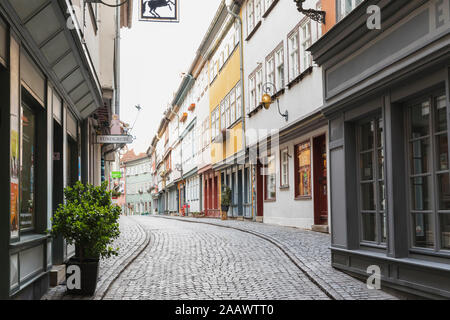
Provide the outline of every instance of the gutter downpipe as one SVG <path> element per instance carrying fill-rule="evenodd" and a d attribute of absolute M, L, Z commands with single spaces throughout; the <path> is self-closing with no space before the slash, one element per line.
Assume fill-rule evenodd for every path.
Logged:
<path fill-rule="evenodd" d="M 239 41 L 240 57 L 240 61 L 241 95 L 241 106 L 242 128 L 242 140 L 244 155 L 244 162 L 246 155 L 246 138 L 245 117 L 244 94 L 244 78 L 243 55 L 243 23 L 241 17 L 233 11 L 231 10 L 230 6 L 226 6 L 228 13 L 232 15 L 236 19 L 238 20 L 239 24 L 239 33 L 240 37 Z"/>

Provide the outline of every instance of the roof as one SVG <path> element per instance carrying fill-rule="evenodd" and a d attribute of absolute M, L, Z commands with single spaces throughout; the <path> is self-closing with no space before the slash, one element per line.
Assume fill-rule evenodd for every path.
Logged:
<path fill-rule="evenodd" d="M 122 156 L 121 157 L 120 161 L 121 163 L 125 163 L 141 159 L 146 158 L 148 157 L 146 153 L 140 153 L 137 155 L 135 154 L 134 149 L 132 149 L 130 150 Z"/>

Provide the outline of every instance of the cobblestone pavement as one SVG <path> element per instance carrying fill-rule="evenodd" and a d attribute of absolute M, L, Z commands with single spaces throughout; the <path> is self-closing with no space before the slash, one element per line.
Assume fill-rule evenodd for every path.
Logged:
<path fill-rule="evenodd" d="M 144 217 L 137 218 L 144 228 L 148 228 L 151 234 L 151 245 L 119 277 L 113 284 L 104 299 L 162 299 L 166 300 L 189 299 L 329 299 L 326 295 L 299 270 L 280 249 L 264 240 L 249 234 L 235 230 L 202 224 L 194 224 L 172 220 Z"/>
<path fill-rule="evenodd" d="M 102 299 L 107 289 L 119 274 L 145 247 L 149 241 L 149 234 L 138 224 L 134 218 L 121 216 L 119 223 L 121 233 L 119 238 L 113 243 L 113 247 L 119 248 L 119 252 L 118 256 L 114 256 L 100 261 L 99 277 L 98 280 L 96 294 L 92 297 L 86 297 L 74 296 L 66 294 L 66 286 L 62 285 L 52 288 L 42 297 L 42 300 L 54 300 L 58 299 L 67 300 L 79 299 L 88 300 L 97 300 Z"/>
<path fill-rule="evenodd" d="M 275 243 L 283 249 L 297 265 L 330 295 L 337 300 L 343 300 L 366 299 L 373 300 L 377 299 L 390 300 L 395 300 L 397 298 L 381 290 L 368 290 L 366 284 L 344 273 L 339 271 L 331 266 L 331 256 L 329 248 L 330 244 L 330 235 L 301 229 L 252 222 L 232 220 L 222 220 L 206 218 L 170 217 L 165 217 L 169 219 L 176 219 L 193 222 L 210 224 L 237 229 L 255 234 Z"/>
<path fill-rule="evenodd" d="M 324 299 L 394 299 L 396 298 L 380 290 L 368 290 L 363 283 L 331 267 L 329 246 L 330 242 L 330 235 L 291 228 L 244 221 L 171 217 L 148 216 L 150 217 L 121 217 L 120 224 L 122 234 L 116 243 L 120 248 L 119 256 L 101 262 L 99 283 L 95 296 L 87 299 L 125 300 L 146 299 Z M 50 290 L 42 299 L 81 299 L 65 294 L 65 286 L 60 286 Z"/>

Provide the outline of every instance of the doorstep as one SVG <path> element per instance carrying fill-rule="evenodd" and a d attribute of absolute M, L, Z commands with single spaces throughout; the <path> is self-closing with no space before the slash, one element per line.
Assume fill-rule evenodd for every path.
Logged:
<path fill-rule="evenodd" d="M 262 223 L 263 221 L 263 216 L 256 216 L 255 218 L 255 222 L 257 222 Z"/>
<path fill-rule="evenodd" d="M 65 281 L 66 271 L 66 266 L 64 265 L 54 265 L 50 271 L 50 286 L 53 287 L 57 286 L 61 284 Z"/>
<path fill-rule="evenodd" d="M 329 233 L 329 226 L 327 225 L 312 225 L 311 230 L 317 232 L 325 233 Z"/>

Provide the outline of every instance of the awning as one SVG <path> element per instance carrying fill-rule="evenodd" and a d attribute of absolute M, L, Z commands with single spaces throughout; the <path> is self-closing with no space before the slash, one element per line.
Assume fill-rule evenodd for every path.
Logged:
<path fill-rule="evenodd" d="M 81 119 L 86 118 L 98 108 L 102 106 L 102 93 L 101 86 L 87 50 L 86 44 L 82 43 L 80 31 L 75 28 L 70 29 L 67 24 L 70 19 L 69 0 L 8 0 L 0 3 L 6 13 L 10 24 L 18 30 L 25 46 L 30 52 L 46 75 L 62 94 L 74 113 Z"/>

